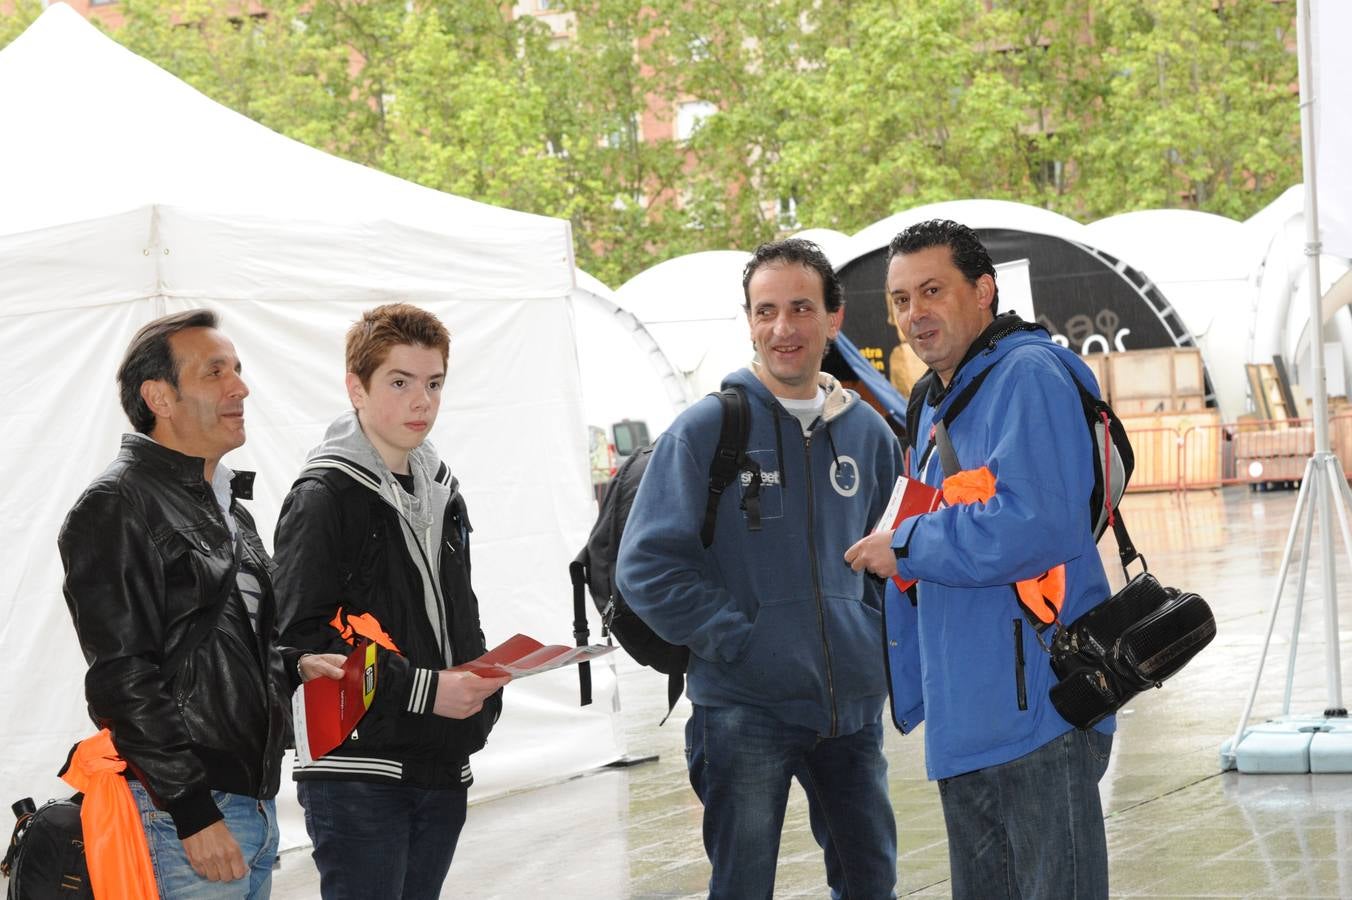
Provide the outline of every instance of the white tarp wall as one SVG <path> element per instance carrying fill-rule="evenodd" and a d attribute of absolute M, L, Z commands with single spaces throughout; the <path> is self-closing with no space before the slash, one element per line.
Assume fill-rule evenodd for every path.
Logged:
<path fill-rule="evenodd" d="M 474 528 L 475 584 L 490 645 L 520 630 L 549 642 L 570 642 L 571 605 L 566 568 L 593 519 L 580 388 L 567 298 L 574 281 L 568 223 L 485 206 L 419 187 L 312 150 L 234 114 L 110 41 L 66 7 L 57 5 L 0 54 L 0 380 L 10 392 L 0 410 L 0 548 L 0 656 L 5 688 L 0 694 L 4 738 L 0 801 L 70 793 L 54 776 L 72 742 L 91 732 L 83 698 L 84 665 L 62 596 L 56 533 L 75 496 L 110 460 L 127 425 L 117 402 L 114 372 L 131 333 L 154 316 L 197 306 L 215 308 L 239 352 L 252 394 L 245 404 L 249 442 L 225 461 L 259 473 L 252 508 L 268 546 L 281 498 L 329 420 L 344 410 L 342 338 L 347 327 L 366 307 L 402 298 L 437 312 L 453 332 L 448 382 L 433 440 L 462 482 Z M 508 687 L 504 716 L 475 765 L 477 798 L 586 771 L 623 755 L 609 666 L 594 666 L 596 704 L 579 710 L 573 670 L 545 674 Z M 284 846 L 301 843 L 290 784 L 284 784 Z"/>
<path fill-rule="evenodd" d="M 1347 177 L 1347 165 L 1352 152 L 1352 118 L 1346 114 L 1352 100 L 1352 56 L 1347 51 L 1347 38 L 1352 32 L 1352 5 L 1343 0 L 1310 0 L 1311 24 L 1311 69 L 1314 91 L 1312 111 L 1314 115 L 1317 202 L 1321 238 L 1324 252 L 1345 258 L 1352 258 L 1352 178 Z"/>

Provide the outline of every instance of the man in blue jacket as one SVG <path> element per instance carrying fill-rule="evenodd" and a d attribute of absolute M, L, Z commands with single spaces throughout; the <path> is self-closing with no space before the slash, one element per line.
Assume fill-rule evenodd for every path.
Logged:
<path fill-rule="evenodd" d="M 915 351 L 933 372 L 916 386 L 925 391 L 910 475 L 938 488 L 945 481 L 938 452 L 925 453 L 937 421 L 966 401 L 947 429 L 961 470 L 989 469 L 995 493 L 983 503 L 958 504 L 904 521 L 894 534 L 872 535 L 851 548 L 846 557 L 854 569 L 918 580 L 914 609 L 910 598 L 890 586 L 886 606 L 894 714 L 902 730 L 915 726 L 915 702 L 923 697 L 927 770 L 939 783 L 948 834 L 954 898 L 1084 899 L 1108 896 L 1106 839 L 1097 784 L 1106 769 L 1116 721 L 1110 717 L 1091 730 L 1077 730 L 1059 716 L 1047 696 L 1056 676 L 1012 585 L 1064 565 L 1061 622 L 1072 622 L 1110 593 L 1090 527 L 1087 499 L 1094 482 L 1090 441 L 1070 369 L 1086 388 L 1097 390 L 1092 375 L 1074 353 L 1053 343 L 1045 331 L 1010 314 L 999 316 L 994 266 L 973 230 L 950 221 L 927 221 L 903 230 L 890 244 L 886 296 Z M 982 378 L 976 393 L 963 393 Z"/>
<path fill-rule="evenodd" d="M 821 369 L 822 359 L 843 318 L 843 291 L 828 261 L 815 244 L 793 239 L 760 246 L 745 269 L 742 285 L 756 360 L 724 381 L 745 391 L 751 415 L 746 455 L 760 467 L 759 504 L 743 502 L 754 481 L 747 474 L 719 499 L 713 543 L 706 551 L 700 537 L 708 495 L 709 469 L 720 431 L 721 401 L 710 395 L 682 414 L 658 440 L 626 524 L 618 558 L 618 587 L 629 604 L 663 639 L 691 648 L 687 686 L 694 711 L 685 728 L 690 782 L 704 806 L 703 838 L 712 867 L 710 898 L 770 898 L 790 782 L 796 777 L 807 794 L 812 832 L 823 849 L 832 897 L 883 898 L 895 896 L 896 829 L 888 795 L 881 715 L 887 684 L 880 654 L 882 586 L 839 562 L 846 548 L 874 525 L 900 470 L 899 446 L 880 415 Z"/>

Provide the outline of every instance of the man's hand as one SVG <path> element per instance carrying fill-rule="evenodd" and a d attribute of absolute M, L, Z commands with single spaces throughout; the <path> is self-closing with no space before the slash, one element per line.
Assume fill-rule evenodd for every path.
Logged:
<path fill-rule="evenodd" d="M 298 666 L 302 682 L 308 682 L 319 677 L 324 677 L 336 680 L 341 679 L 343 675 L 342 667 L 346 660 L 342 654 L 323 653 L 325 654 L 305 654 L 300 657 Z"/>
<path fill-rule="evenodd" d="M 224 821 L 220 820 L 182 841 L 188 859 L 194 871 L 201 877 L 211 881 L 233 881 L 243 878 L 248 872 L 240 847 Z"/>
<path fill-rule="evenodd" d="M 856 543 L 845 552 L 844 559 L 855 572 L 865 570 L 880 578 L 888 578 L 897 574 L 896 557 L 891 544 L 895 531 L 884 531 L 871 534 Z"/>
<path fill-rule="evenodd" d="M 484 678 L 470 672 L 444 670 L 438 673 L 438 685 L 433 712 L 438 715 L 454 719 L 466 719 L 481 710 L 485 699 L 512 680 L 510 676 L 498 678 Z"/>

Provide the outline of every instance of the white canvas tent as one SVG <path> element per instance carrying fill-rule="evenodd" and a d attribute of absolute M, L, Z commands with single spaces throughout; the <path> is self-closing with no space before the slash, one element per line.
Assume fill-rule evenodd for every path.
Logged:
<path fill-rule="evenodd" d="M 1116 248 L 1162 290 L 1202 349 L 1222 416 L 1229 421 L 1246 411 L 1248 386 L 1244 368 L 1256 301 L 1256 278 L 1267 237 L 1230 218 L 1193 210 L 1159 209 L 1130 212 L 1099 220 L 1086 226 L 1086 232 L 1095 243 Z"/>
<path fill-rule="evenodd" d="M 1293 379 L 1309 392 L 1313 391 L 1309 341 L 1310 302 L 1303 185 L 1295 185 L 1243 223 L 1246 230 L 1261 240 L 1256 271 L 1257 294 L 1246 349 L 1248 362 L 1270 363 L 1274 355 L 1281 354 L 1292 373 Z M 1332 347 L 1325 357 L 1330 393 L 1340 394 L 1347 390 L 1347 378 L 1352 375 L 1352 313 L 1341 305 L 1347 302 L 1346 285 L 1334 294 L 1330 289 L 1350 269 L 1349 260 L 1326 253 L 1320 255 L 1321 292 L 1323 311 L 1324 341 Z"/>
<path fill-rule="evenodd" d="M 225 109 L 106 38 L 66 6 L 56 5 L 0 54 L 0 380 L 10 392 L 1 408 L 0 489 L 0 655 L 4 681 L 0 712 L 5 731 L 0 801 L 63 793 L 54 775 L 71 743 L 91 731 L 82 700 L 84 666 L 62 597 L 55 537 L 65 513 L 83 486 L 110 461 L 126 423 L 117 403 L 113 374 L 130 334 L 151 317 L 200 305 L 217 310 L 242 359 L 253 394 L 246 403 L 249 441 L 225 462 L 259 472 L 252 509 L 269 546 L 280 499 L 328 421 L 344 409 L 342 337 L 362 308 L 404 298 L 437 312 L 453 331 L 448 386 L 433 439 L 462 482 L 475 531 L 475 582 L 489 643 L 522 631 L 548 641 L 568 642 L 571 618 L 566 567 L 593 517 L 575 345 L 567 299 L 574 282 L 568 223 L 494 208 L 423 188 L 304 147 Z M 583 771 L 622 756 L 609 666 L 597 666 L 596 704 L 579 710 L 573 671 L 544 674 L 509 688 L 503 719 L 475 765 L 478 798 Z"/>
<path fill-rule="evenodd" d="M 640 320 L 684 376 L 693 399 L 720 388 L 723 376 L 748 364 L 752 355 L 741 283 L 744 268 L 751 255 L 744 251 L 702 251 L 666 260 L 637 274 L 614 292 L 620 304 Z"/>
<path fill-rule="evenodd" d="M 663 431 L 690 400 L 685 380 L 649 331 L 635 315 L 621 306 L 614 292 L 597 279 L 579 269 L 571 296 L 586 421 L 590 425 L 606 429 L 623 419 L 644 420 L 652 437 Z"/>

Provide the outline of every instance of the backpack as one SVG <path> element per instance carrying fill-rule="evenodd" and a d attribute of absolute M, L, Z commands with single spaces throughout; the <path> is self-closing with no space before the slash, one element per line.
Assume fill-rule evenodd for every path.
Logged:
<path fill-rule="evenodd" d="M 1134 469 L 1134 454 L 1124 426 L 1109 404 L 1096 397 L 1083 385 L 1065 360 L 1057 357 L 1076 386 L 1094 452 L 1094 483 L 1088 502 L 1094 537 L 1097 542 L 1110 525 L 1115 525 L 1121 516 L 1116 511 Z M 923 402 L 938 378 L 931 369 L 915 383 L 909 396 L 906 416 L 907 442 L 913 453 L 919 450 L 917 430 Z M 966 408 L 991 371 L 998 365 L 998 361 L 973 379 L 954 400 L 942 418 L 945 427 L 949 428 L 956 417 Z M 935 448 L 935 440 L 932 431 L 915 470 L 922 468 Z M 1041 326 L 1024 323 L 1029 331 Z"/>
<path fill-rule="evenodd" d="M 12 807 L 18 819 L 0 869 L 9 879 L 7 900 L 93 900 L 84 851 L 81 809 L 82 795 L 78 793 L 66 800 L 52 800 L 35 809 L 31 797 L 17 802 Z"/>
<path fill-rule="evenodd" d="M 656 634 L 627 604 L 613 583 L 618 553 L 625 525 L 653 448 L 648 445 L 628 457 L 610 481 L 588 540 L 569 567 L 574 603 L 574 636 L 578 646 L 587 645 L 589 636 L 583 589 L 589 592 L 602 620 L 602 637 L 612 637 L 639 663 L 668 676 L 668 717 L 684 689 L 684 679 L 689 653 L 688 647 L 672 645 Z M 709 494 L 700 536 L 705 549 L 713 542 L 718 504 L 722 493 L 745 471 L 750 474 L 743 500 L 750 530 L 760 530 L 759 499 L 761 476 L 759 465 L 745 456 L 751 416 L 744 390 L 734 386 L 717 394 L 722 408 L 721 428 L 709 473 Z M 591 703 L 590 666 L 585 662 L 578 666 L 582 706 Z"/>

